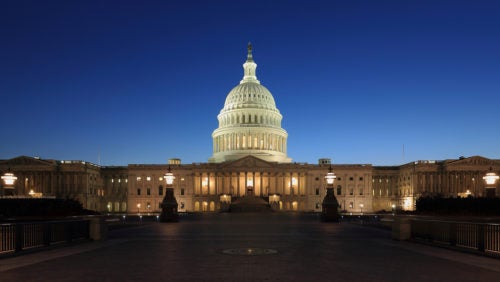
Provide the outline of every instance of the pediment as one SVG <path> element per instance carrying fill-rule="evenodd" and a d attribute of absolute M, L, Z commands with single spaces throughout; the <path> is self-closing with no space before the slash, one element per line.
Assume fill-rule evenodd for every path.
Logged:
<path fill-rule="evenodd" d="M 26 156 L 21 156 L 17 157 L 0 162 L 1 165 L 5 165 L 13 167 L 18 166 L 53 166 L 54 164 L 53 162 L 49 161 Z"/>
<path fill-rule="evenodd" d="M 274 167 L 273 163 L 268 162 L 253 156 L 250 155 L 245 157 L 232 161 L 221 164 L 221 168 L 272 168 Z"/>
<path fill-rule="evenodd" d="M 472 166 L 476 165 L 481 166 L 490 166 L 497 165 L 498 161 L 486 158 L 479 156 L 471 156 L 473 157 L 463 158 L 458 160 L 452 161 L 447 165 L 450 166 L 464 166 L 462 165 Z"/>

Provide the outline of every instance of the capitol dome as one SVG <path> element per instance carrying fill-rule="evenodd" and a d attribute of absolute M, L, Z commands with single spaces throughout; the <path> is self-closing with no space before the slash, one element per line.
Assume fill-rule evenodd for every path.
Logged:
<path fill-rule="evenodd" d="M 291 159 L 287 157 L 286 153 L 287 133 L 281 126 L 282 116 L 276 106 L 275 101 L 270 91 L 260 83 L 256 76 L 256 69 L 257 65 L 253 60 L 251 43 L 249 44 L 247 59 L 243 65 L 244 75 L 239 84 L 230 91 L 226 98 L 224 106 L 218 115 L 219 127 L 212 133 L 213 143 L 213 155 L 209 162 L 221 162 L 233 160 L 250 155 L 269 161 L 276 162 L 291 162 Z"/>

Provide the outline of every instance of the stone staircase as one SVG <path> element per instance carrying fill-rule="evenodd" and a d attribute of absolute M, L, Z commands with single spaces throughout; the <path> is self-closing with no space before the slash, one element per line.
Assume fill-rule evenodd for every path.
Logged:
<path fill-rule="evenodd" d="M 253 196 L 246 196 L 244 197 L 236 198 L 231 204 L 229 208 L 229 212 L 239 213 L 250 212 L 274 212 L 269 203 L 262 198 Z"/>

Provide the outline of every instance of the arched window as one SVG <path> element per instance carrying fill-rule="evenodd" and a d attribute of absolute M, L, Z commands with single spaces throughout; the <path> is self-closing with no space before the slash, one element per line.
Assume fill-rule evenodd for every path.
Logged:
<path fill-rule="evenodd" d="M 215 205 L 214 201 L 211 201 L 209 205 L 209 211 L 214 212 L 215 210 Z"/>
<path fill-rule="evenodd" d="M 342 187 L 343 186 L 339 185 L 337 187 L 337 195 L 341 195 L 342 193 Z"/>
<path fill-rule="evenodd" d="M 197 201 L 196 200 L 194 207 L 194 211 L 198 212 L 199 210 L 200 212 L 200 203 Z"/>

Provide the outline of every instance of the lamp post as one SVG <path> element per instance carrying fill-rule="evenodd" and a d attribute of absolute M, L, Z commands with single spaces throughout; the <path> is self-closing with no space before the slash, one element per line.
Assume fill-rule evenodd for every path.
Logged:
<path fill-rule="evenodd" d="M 171 171 L 170 165 L 164 177 L 166 184 L 165 195 L 161 205 L 162 209 L 160 216 L 160 222 L 178 222 L 178 204 L 174 195 L 173 182 L 175 177 Z"/>
<path fill-rule="evenodd" d="M 4 183 L 2 191 L 4 191 L 3 192 L 2 196 L 6 194 L 6 189 L 13 190 L 9 193 L 10 195 L 14 194 L 13 191 L 15 188 L 14 184 L 18 178 L 11 172 L 10 173 L 10 169 L 0 177 Z"/>
<path fill-rule="evenodd" d="M 496 183 L 500 177 L 494 172 L 493 171 L 492 167 L 491 166 L 489 172 L 482 178 L 485 180 L 486 184 L 486 196 L 489 198 L 494 198 L 496 193 Z"/>
<path fill-rule="evenodd" d="M 137 207 L 138 213 L 137 211 L 138 215 L 140 213 L 140 209 L 141 205 L 139 202 L 137 205 Z"/>
<path fill-rule="evenodd" d="M 396 207 L 396 206 L 397 205 L 393 204 L 391 205 L 392 209 L 393 217 L 395 215 Z"/>
<path fill-rule="evenodd" d="M 363 214 L 363 209 L 364 205 L 362 202 L 361 204 L 359 204 L 360 208 L 360 212 L 362 216 Z"/>
<path fill-rule="evenodd" d="M 327 191 L 322 203 L 322 212 L 321 217 L 322 221 L 329 222 L 339 222 L 338 202 L 334 194 L 334 181 L 336 177 L 332 170 L 331 164 L 329 170 L 329 171 L 325 177 L 326 183 L 326 191 Z"/>

